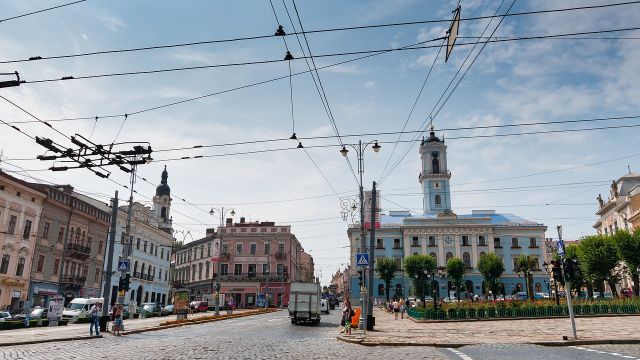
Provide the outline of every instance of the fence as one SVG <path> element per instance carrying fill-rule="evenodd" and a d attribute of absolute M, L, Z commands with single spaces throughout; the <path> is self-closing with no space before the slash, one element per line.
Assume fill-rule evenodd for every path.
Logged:
<path fill-rule="evenodd" d="M 532 307 L 510 308 L 489 307 L 483 308 L 458 308 L 442 309 L 435 311 L 432 309 L 413 308 L 408 311 L 409 316 L 416 319 L 437 320 L 485 319 L 486 318 L 532 318 L 541 317 L 568 316 L 568 309 L 566 305 L 548 306 Z M 596 315 L 619 314 L 640 314 L 640 307 L 636 304 L 608 305 L 610 304 L 586 304 L 584 305 L 574 305 L 574 311 L 576 315 Z"/>

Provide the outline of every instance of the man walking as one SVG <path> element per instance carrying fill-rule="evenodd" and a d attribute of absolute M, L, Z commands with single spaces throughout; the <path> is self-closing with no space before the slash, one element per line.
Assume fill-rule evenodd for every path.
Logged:
<path fill-rule="evenodd" d="M 96 336 L 100 336 L 99 327 L 99 323 L 101 311 L 101 304 L 99 303 L 95 303 L 90 309 L 90 336 L 93 336 L 93 330 L 95 325 L 95 330 Z"/>

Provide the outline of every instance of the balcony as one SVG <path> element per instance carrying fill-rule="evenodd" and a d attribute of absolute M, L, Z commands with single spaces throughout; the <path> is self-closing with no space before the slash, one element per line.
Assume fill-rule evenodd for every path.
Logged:
<path fill-rule="evenodd" d="M 283 252 L 278 252 L 275 254 L 275 258 L 278 260 L 285 260 L 286 258 L 286 254 Z"/>
<path fill-rule="evenodd" d="M 67 244 L 65 249 L 67 253 L 67 256 L 78 259 L 83 261 L 85 260 L 90 256 L 91 252 L 91 248 L 86 246 L 83 246 L 78 244 L 74 244 L 70 243 L 71 244 Z"/>
<path fill-rule="evenodd" d="M 154 281 L 154 275 L 150 275 L 142 273 L 136 272 L 133 273 L 133 278 L 148 281 Z"/>
<path fill-rule="evenodd" d="M 418 243 L 413 243 L 412 242 L 411 247 L 420 247 L 422 246 Z"/>
<path fill-rule="evenodd" d="M 65 284 L 80 285 L 84 285 L 86 281 L 86 277 L 73 275 L 66 275 L 62 277 L 62 281 L 61 282 Z"/>
<path fill-rule="evenodd" d="M 228 253 L 220 253 L 219 259 L 222 261 L 228 261 L 230 258 L 230 254 Z"/>
<path fill-rule="evenodd" d="M 268 282 L 274 282 L 289 281 L 289 276 L 288 272 L 283 273 L 273 274 L 247 273 L 244 273 L 239 275 L 233 274 L 221 275 L 221 282 L 236 282 L 245 281 Z"/>

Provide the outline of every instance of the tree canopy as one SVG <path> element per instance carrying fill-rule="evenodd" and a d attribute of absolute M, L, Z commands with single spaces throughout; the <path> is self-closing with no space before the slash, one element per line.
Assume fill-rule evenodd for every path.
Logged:
<path fill-rule="evenodd" d="M 494 296 L 498 294 L 500 285 L 500 278 L 505 270 L 503 262 L 501 258 L 494 253 L 492 252 L 481 255 L 477 265 L 479 271 L 485 279 L 487 285 L 492 292 Z"/>
<path fill-rule="evenodd" d="M 459 295 L 465 270 L 465 263 L 460 258 L 456 257 L 451 257 L 447 262 L 446 268 L 448 277 L 452 279 L 455 285 L 458 300 L 461 300 Z"/>
<path fill-rule="evenodd" d="M 383 258 L 375 260 L 377 264 L 376 271 L 380 279 L 385 283 L 385 289 L 387 303 L 390 299 L 390 289 L 392 280 L 395 276 L 395 272 L 399 270 L 395 262 L 392 258 Z"/>
<path fill-rule="evenodd" d="M 614 270 L 618 264 L 619 258 L 618 248 L 613 238 L 605 235 L 592 235 L 581 238 L 578 253 L 579 265 L 586 279 L 594 284 L 602 294 L 604 291 L 603 285 L 606 280 L 608 282 L 614 295 L 617 296 L 615 284 L 620 276 Z"/>
<path fill-rule="evenodd" d="M 416 255 L 411 255 L 405 258 L 404 263 L 404 267 L 405 271 L 412 281 L 417 296 L 421 297 L 423 305 L 426 295 L 427 275 L 434 272 L 438 261 L 432 256 L 421 254 L 414 254 Z"/>

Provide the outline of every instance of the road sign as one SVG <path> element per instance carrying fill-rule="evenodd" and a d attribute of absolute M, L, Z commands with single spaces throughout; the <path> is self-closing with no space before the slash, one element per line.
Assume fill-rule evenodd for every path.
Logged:
<path fill-rule="evenodd" d="M 558 240 L 556 244 L 557 246 L 557 251 L 558 255 L 563 256 L 565 255 L 565 250 L 564 243 L 562 240 Z"/>
<path fill-rule="evenodd" d="M 118 271 L 128 271 L 129 269 L 129 260 L 120 260 L 118 263 Z"/>
<path fill-rule="evenodd" d="M 358 253 L 356 256 L 356 265 L 359 266 L 368 266 L 369 264 L 369 262 L 368 253 Z"/>

